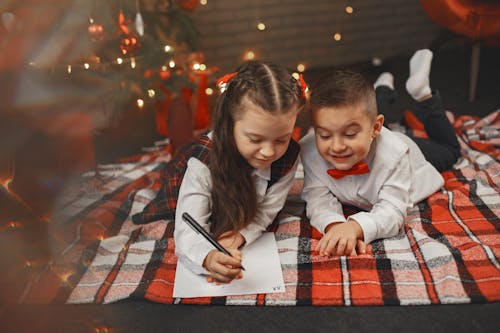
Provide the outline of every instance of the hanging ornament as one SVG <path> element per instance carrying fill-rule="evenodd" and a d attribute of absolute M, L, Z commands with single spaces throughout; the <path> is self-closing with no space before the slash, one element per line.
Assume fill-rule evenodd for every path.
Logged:
<path fill-rule="evenodd" d="M 9 12 L 5 12 L 1 14 L 1 19 L 2 23 L 5 28 L 5 29 L 8 33 L 12 28 L 14 24 L 14 21 L 15 17 L 13 13 Z"/>
<path fill-rule="evenodd" d="M 139 12 L 137 12 L 135 19 L 135 26 L 137 33 L 141 36 L 145 35 L 144 34 L 144 24 L 141 13 Z"/>
<path fill-rule="evenodd" d="M 104 30 L 102 25 L 95 23 L 89 24 L 88 31 L 92 41 L 99 41 L 103 39 L 104 35 Z"/>
<path fill-rule="evenodd" d="M 141 44 L 140 45 L 139 37 L 134 33 L 130 33 L 132 34 L 123 34 L 121 38 L 120 46 L 121 52 L 125 55 L 133 56 L 140 48 Z"/>
<path fill-rule="evenodd" d="M 137 11 L 135 19 L 135 28 L 140 37 L 144 35 L 144 24 L 141 13 L 140 12 L 140 1 L 138 0 L 136 0 L 136 11 Z"/>
<path fill-rule="evenodd" d="M 138 51 L 141 45 L 140 44 L 139 36 L 135 33 L 130 31 L 129 26 L 131 22 L 128 18 L 127 20 L 122 10 L 120 10 L 118 20 L 119 28 L 121 32 L 120 48 L 123 55 L 127 55 L 132 56 Z"/>
<path fill-rule="evenodd" d="M 130 34 L 130 30 L 129 30 L 128 26 L 130 23 L 130 21 L 126 19 L 124 14 L 122 10 L 120 10 L 118 19 L 119 29 L 120 29 L 122 33 L 127 35 Z"/>
<path fill-rule="evenodd" d="M 197 6 L 199 2 L 199 0 L 177 0 L 174 2 L 176 2 L 178 6 L 185 10 L 190 11 L 194 10 Z"/>

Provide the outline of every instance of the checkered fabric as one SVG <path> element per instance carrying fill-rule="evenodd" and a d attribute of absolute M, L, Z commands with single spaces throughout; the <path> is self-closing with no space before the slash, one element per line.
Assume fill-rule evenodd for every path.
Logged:
<path fill-rule="evenodd" d="M 208 166 L 209 163 L 210 151 L 212 144 L 211 140 L 207 136 L 203 135 L 197 141 L 187 144 L 180 148 L 171 161 L 165 164 L 161 174 L 160 188 L 156 197 L 147 204 L 143 211 L 132 216 L 133 223 L 142 224 L 162 219 L 171 220 L 175 219 L 175 212 L 177 204 L 177 199 L 179 191 L 187 166 L 188 160 L 192 157 L 196 158 Z M 289 145 L 287 150 L 283 156 L 272 164 L 271 169 L 271 178 L 268 184 L 268 188 L 290 171 L 298 157 L 300 150 L 298 143 L 292 140 Z"/>
<path fill-rule="evenodd" d="M 307 221 L 295 207 L 295 216 L 289 213 L 297 201 L 289 200 L 274 227 L 286 289 L 285 293 L 181 299 L 173 299 L 172 294 L 177 259 L 174 254 L 173 221 L 158 221 L 143 225 L 133 225 L 130 216 L 141 211 L 155 196 L 158 190 L 151 185 L 160 177 L 159 162 L 108 166 L 114 173 L 99 194 L 75 197 L 67 201 L 64 211 L 67 217 L 55 239 L 66 239 L 65 244 L 54 244 L 57 258 L 35 277 L 20 301 L 27 303 L 40 302 L 67 303 L 109 303 L 130 298 L 139 298 L 161 303 L 290 306 L 333 306 L 404 305 L 495 302 L 500 300 L 500 195 L 500 151 L 494 140 L 498 138 L 481 135 L 483 129 L 499 128 L 500 120 L 498 111 L 485 118 L 459 117 L 455 124 L 463 154 L 452 170 L 444 173 L 445 183 L 444 188 L 410 210 L 401 233 L 395 237 L 374 241 L 368 246 L 366 254 L 352 257 L 322 257 L 311 251 L 321 236 Z M 296 198 L 301 186 L 294 186 L 289 198 Z M 351 214 L 354 208 L 345 207 L 346 214 Z"/>

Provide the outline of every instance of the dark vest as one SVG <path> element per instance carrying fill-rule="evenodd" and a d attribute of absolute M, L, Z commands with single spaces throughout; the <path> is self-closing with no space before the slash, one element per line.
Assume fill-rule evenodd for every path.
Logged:
<path fill-rule="evenodd" d="M 172 220 L 175 219 L 175 212 L 179 190 L 187 167 L 187 161 L 192 157 L 196 158 L 209 167 L 210 153 L 212 142 L 206 135 L 202 135 L 199 139 L 180 148 L 171 161 L 165 164 L 163 170 L 161 170 L 161 179 L 162 185 L 157 195 L 151 202 L 147 204 L 143 211 L 132 216 L 132 221 L 136 224 L 143 224 L 162 219 Z M 288 148 L 283 156 L 271 165 L 271 175 L 267 187 L 268 189 L 291 170 L 298 157 L 300 150 L 299 144 L 292 139 Z"/>

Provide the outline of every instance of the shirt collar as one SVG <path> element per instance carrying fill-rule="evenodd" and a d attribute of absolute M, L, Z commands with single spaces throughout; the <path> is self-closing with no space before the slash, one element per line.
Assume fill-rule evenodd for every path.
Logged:
<path fill-rule="evenodd" d="M 252 173 L 253 176 L 257 176 L 266 180 L 269 181 L 271 177 L 271 168 L 270 166 L 262 169 L 254 169 L 254 171 Z"/>

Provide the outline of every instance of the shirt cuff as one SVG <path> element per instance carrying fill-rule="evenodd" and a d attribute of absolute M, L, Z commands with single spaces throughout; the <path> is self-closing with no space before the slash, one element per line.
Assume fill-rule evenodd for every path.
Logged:
<path fill-rule="evenodd" d="M 375 221 L 371 218 L 369 213 L 365 212 L 360 212 L 349 216 L 349 219 L 355 220 L 361 227 L 363 231 L 364 240 L 365 244 L 369 244 L 370 243 L 377 238 L 377 227 Z"/>
<path fill-rule="evenodd" d="M 209 252 L 215 249 L 213 245 L 207 242 L 200 243 L 190 249 L 190 252 L 193 253 L 192 257 L 190 259 L 194 265 L 190 265 L 186 261 L 185 263 L 194 273 L 199 274 L 203 274 L 207 275 L 211 273 L 203 267 L 203 263 L 205 259 Z"/>
<path fill-rule="evenodd" d="M 253 242 L 262 235 L 263 231 L 264 231 L 261 226 L 255 223 L 251 223 L 251 224 L 244 228 L 239 231 L 241 235 L 245 238 L 245 245 L 247 245 Z"/>
<path fill-rule="evenodd" d="M 314 219 L 314 223 L 311 223 L 313 227 L 314 227 L 323 234 L 325 234 L 325 228 L 332 223 L 337 222 L 345 222 L 347 221 L 345 217 L 343 215 L 339 214 L 329 214 L 324 216 L 318 217 Z"/>

